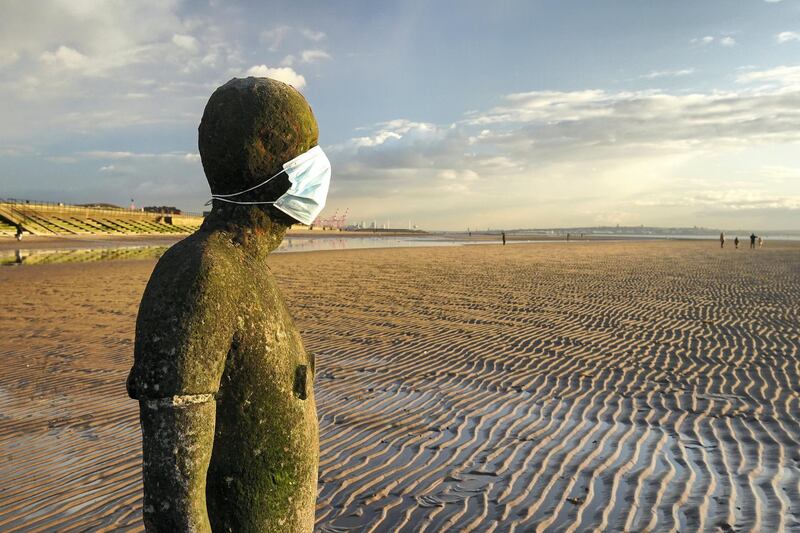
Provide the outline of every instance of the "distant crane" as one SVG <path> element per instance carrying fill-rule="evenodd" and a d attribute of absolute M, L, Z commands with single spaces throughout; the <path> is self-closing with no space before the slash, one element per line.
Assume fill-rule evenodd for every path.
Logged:
<path fill-rule="evenodd" d="M 344 226 L 346 222 L 349 212 L 349 208 L 347 208 L 341 218 L 338 214 L 338 209 L 335 211 L 333 216 L 326 218 L 322 218 L 318 219 L 318 223 L 324 228 L 328 228 L 337 229 L 341 230 Z"/>
<path fill-rule="evenodd" d="M 349 214 L 349 208 L 350 207 L 346 208 L 345 212 L 341 219 L 339 227 L 340 229 L 345 226 L 347 218 Z"/>

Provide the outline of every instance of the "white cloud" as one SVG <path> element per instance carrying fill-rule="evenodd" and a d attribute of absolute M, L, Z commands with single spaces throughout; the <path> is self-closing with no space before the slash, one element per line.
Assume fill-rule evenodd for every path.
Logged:
<path fill-rule="evenodd" d="M 741 83 L 766 82 L 784 86 L 800 86 L 800 66 L 779 66 L 774 68 L 763 70 L 753 70 L 741 73 L 737 77 L 737 81 Z"/>
<path fill-rule="evenodd" d="M 179 8 L 177 0 L 166 0 L 159 2 L 109 2 L 54 0 L 40 0 L 34 9 L 26 2 L 4 3 L 0 30 L 0 50 L 12 50 L 21 57 L 40 58 L 39 66 L 29 61 L 19 65 L 27 75 L 38 70 L 38 66 L 63 69 L 62 77 L 54 79 L 40 72 L 49 78 L 44 89 L 58 85 L 60 90 L 69 82 L 82 75 L 101 75 L 114 68 L 160 60 L 162 65 L 171 58 L 162 50 L 167 44 L 172 48 L 171 37 L 175 34 L 186 34 L 189 23 L 184 23 L 177 12 Z"/>
<path fill-rule="evenodd" d="M 325 38 L 326 34 L 323 32 L 319 32 L 304 28 L 300 30 L 302 35 L 308 39 L 313 41 L 318 42 Z"/>
<path fill-rule="evenodd" d="M 353 146 L 371 147 L 381 145 L 389 141 L 402 139 L 405 137 L 415 141 L 421 139 L 440 136 L 440 130 L 433 123 L 418 122 L 401 119 L 390 120 L 375 125 L 377 128 L 372 135 L 366 136 L 355 137 L 350 140 L 350 144 Z"/>
<path fill-rule="evenodd" d="M 390 131 L 381 131 L 372 136 L 366 136 L 353 138 L 352 141 L 356 146 L 374 146 L 382 144 L 390 139 L 401 139 L 403 135 Z"/>
<path fill-rule="evenodd" d="M 31 155 L 37 153 L 34 147 L 30 145 L 18 145 L 14 144 L 2 145 L 0 143 L 0 155 L 5 156 L 10 156 Z"/>
<path fill-rule="evenodd" d="M 278 50 L 286 38 L 291 34 L 292 30 L 291 26 L 280 26 L 271 29 L 262 31 L 259 35 L 259 40 L 263 43 L 267 45 L 270 51 L 274 51 Z"/>
<path fill-rule="evenodd" d="M 599 90 L 585 90 L 568 92 L 550 91 L 535 91 L 520 93 L 512 93 L 504 98 L 510 105 L 495 108 L 489 113 L 467 113 L 467 122 L 473 125 L 485 125 L 497 123 L 526 122 L 537 120 L 543 120 L 557 115 L 560 120 L 577 120 L 608 115 L 613 111 L 610 107 L 601 103 L 606 97 L 606 92 Z"/>
<path fill-rule="evenodd" d="M 181 160 L 192 163 L 200 161 L 200 157 L 199 153 L 172 152 L 156 153 L 121 151 L 114 151 L 94 150 L 90 151 L 79 152 L 77 155 L 83 158 L 92 159 L 119 160 L 152 159 L 160 159 Z"/>
<path fill-rule="evenodd" d="M 800 66 L 750 67 L 739 71 L 735 90 L 695 92 L 587 90 L 518 92 L 492 101 L 456 121 L 426 122 L 423 115 L 372 124 L 329 150 L 334 166 L 332 207 L 344 197 L 363 213 L 393 210 L 426 213 L 428 226 L 444 225 L 479 215 L 487 224 L 511 219 L 532 224 L 531 216 L 556 225 L 565 213 L 586 213 L 586 219 L 628 220 L 634 223 L 654 209 L 633 206 L 634 198 L 659 198 L 652 192 L 660 183 L 682 203 L 680 209 L 711 208 L 714 202 L 701 203 L 705 190 L 742 190 L 771 209 L 790 209 L 794 204 L 774 200 L 782 195 L 767 189 L 768 176 L 781 174 L 784 197 L 793 198 L 798 183 L 796 148 L 800 141 Z M 81 187 L 92 197 L 119 194 L 140 199 L 170 194 L 174 203 L 206 200 L 198 154 L 168 149 L 187 146 L 210 93 L 229 78 L 244 73 L 274 77 L 304 88 L 306 64 L 331 58 L 327 50 L 348 49 L 354 44 L 338 29 L 335 43 L 327 44 L 325 33 L 301 27 L 316 24 L 310 19 L 261 31 L 258 18 L 241 19 L 242 6 L 217 1 L 216 7 L 177 0 L 134 2 L 100 2 L 92 0 L 41 0 L 33 10 L 26 2 L 6 3 L 0 22 L 0 95 L 5 105 L 0 123 L 1 155 L 34 161 L 42 190 L 53 185 L 46 175 L 70 176 L 70 186 Z M 698 62 L 685 64 L 702 68 L 702 57 L 723 44 L 725 33 L 717 32 L 691 40 Z M 643 79 L 659 80 L 692 75 L 692 69 L 663 63 L 641 71 Z M 167 143 L 163 153 L 149 152 L 141 133 L 158 128 Z M 729 174 L 752 172 L 753 187 L 731 185 L 719 164 L 729 164 Z M 678 191 L 671 184 L 687 176 L 697 178 L 705 172 L 719 174 Z M 65 138 L 75 139 L 76 153 L 53 156 L 47 146 L 63 146 Z M 707 88 L 714 73 L 704 68 L 697 81 Z M 324 127 L 328 139 L 342 135 L 334 123 Z M 13 160 L 20 170 L 20 184 L 33 169 Z M 90 150 L 97 146 L 123 146 L 119 151 Z M 14 148 L 30 144 L 36 152 L 27 153 Z M 446 193 L 458 194 L 457 201 L 443 202 Z M 114 145 L 99 144 L 104 138 L 115 138 Z M 385 43 L 375 43 L 378 58 Z M 760 157 L 745 157 L 761 147 Z M 767 37 L 778 39 L 780 26 Z M 736 198 L 718 200 L 733 205 Z"/>
<path fill-rule="evenodd" d="M 800 210 L 800 196 L 781 196 L 758 190 L 729 188 L 723 189 L 699 190 L 688 193 L 675 193 L 667 194 L 661 193 L 657 196 L 643 198 L 635 201 L 635 205 L 646 207 L 677 207 L 682 206 L 695 207 L 699 206 L 724 209 L 734 211 L 740 211 L 768 209 L 788 210 L 792 211 Z"/>
<path fill-rule="evenodd" d="M 259 41 L 267 46 L 270 51 L 276 51 L 282 47 L 287 40 L 291 40 L 292 35 L 297 33 L 306 39 L 316 42 L 323 40 L 327 35 L 323 32 L 319 32 L 304 28 L 298 29 L 287 25 L 283 25 L 262 31 L 259 35 Z"/>
<path fill-rule="evenodd" d="M 102 151 L 99 150 L 95 151 L 88 151 L 79 153 L 80 156 L 91 158 L 100 159 L 123 159 L 135 157 L 137 155 L 131 152 L 125 151 Z"/>
<path fill-rule="evenodd" d="M 778 43 L 785 43 L 793 41 L 800 41 L 800 34 L 796 32 L 790 31 L 785 31 L 776 35 L 776 39 Z"/>
<path fill-rule="evenodd" d="M 730 47 L 734 46 L 736 43 L 735 39 L 731 36 L 728 35 L 717 38 L 710 35 L 707 35 L 702 37 L 693 38 L 690 40 L 690 44 L 705 46 L 710 44 L 714 42 L 718 42 L 721 46 Z"/>
<path fill-rule="evenodd" d="M 304 50 L 301 54 L 301 60 L 305 63 L 309 63 L 317 61 L 331 58 L 330 54 L 323 50 L 319 49 L 311 49 L 309 50 Z"/>
<path fill-rule="evenodd" d="M 172 42 L 180 48 L 195 54 L 199 48 L 197 39 L 190 35 L 176 34 L 172 36 Z"/>
<path fill-rule="evenodd" d="M 40 59 L 43 64 L 61 66 L 70 69 L 81 69 L 85 67 L 89 64 L 88 58 L 83 54 L 72 48 L 62 45 L 52 52 L 48 51 L 41 53 Z"/>
<path fill-rule="evenodd" d="M 784 182 L 788 180 L 800 180 L 800 167 L 794 167 L 779 165 L 767 165 L 759 169 L 759 173 L 760 175 L 778 182 Z"/>
<path fill-rule="evenodd" d="M 293 86 L 297 89 L 301 89 L 305 86 L 306 82 L 305 78 L 289 67 L 277 67 L 273 68 L 263 65 L 256 65 L 248 69 L 246 73 L 247 76 L 262 77 L 266 77 L 278 80 Z"/>
<path fill-rule="evenodd" d="M 758 87 L 736 91 L 675 94 L 659 91 L 536 91 L 508 94 L 498 107 L 467 113 L 462 121 L 450 125 L 400 119 L 379 123 L 344 144 L 325 148 L 332 158 L 336 182 L 347 192 L 347 203 L 367 219 L 402 207 L 410 212 L 426 213 L 430 224 L 466 220 L 463 224 L 477 226 L 476 217 L 487 224 L 508 222 L 535 227 L 535 219 L 551 225 L 581 217 L 588 223 L 612 219 L 632 223 L 674 224 L 676 215 L 697 224 L 709 219 L 718 220 L 743 212 L 765 224 L 786 224 L 796 212 L 800 196 L 769 191 L 766 170 L 748 166 L 753 150 L 800 144 L 800 113 L 796 104 L 800 91 L 779 87 L 770 90 Z M 720 162 L 754 174 L 741 179 L 747 186 L 731 187 L 729 173 Z M 710 169 L 716 173 L 701 180 L 679 180 L 682 174 L 701 173 Z M 452 210 L 433 200 L 443 194 L 455 195 Z M 737 193 L 713 196 L 708 191 L 736 189 Z"/>
<path fill-rule="evenodd" d="M 19 54 L 15 51 L 11 50 L 5 51 L 0 49 L 0 68 L 7 66 L 13 65 L 19 58 Z"/>
<path fill-rule="evenodd" d="M 309 49 L 307 50 L 303 50 L 300 54 L 300 62 L 305 63 L 310 63 L 327 59 L 331 59 L 331 55 L 326 51 L 319 49 Z M 281 66 L 289 67 L 295 64 L 298 59 L 294 54 L 288 54 L 280 62 Z"/>
<path fill-rule="evenodd" d="M 681 77 L 689 75 L 694 73 L 696 69 L 690 68 L 691 69 L 670 70 L 656 71 L 652 71 L 645 75 L 640 76 L 640 78 L 649 79 L 667 78 L 674 77 Z"/>
<path fill-rule="evenodd" d="M 470 181 L 475 181 L 481 178 L 478 173 L 471 169 L 443 169 L 437 174 L 440 179 L 451 181 L 459 181 L 463 182 Z"/>
<path fill-rule="evenodd" d="M 737 92 L 720 92 L 685 94 L 671 94 L 659 91 L 620 92 L 614 93 L 600 91 L 516 93 L 506 97 L 506 104 L 468 117 L 465 126 L 495 124 L 503 128 L 516 127 L 513 137 L 492 140 L 510 146 L 519 145 L 535 151 L 547 152 L 555 147 L 590 151 L 605 150 L 615 152 L 625 146 L 629 148 L 636 146 L 662 150 L 696 148 L 708 143 L 733 145 L 767 139 L 793 142 L 800 138 L 800 116 L 793 102 L 799 93 L 778 89 L 772 91 L 756 89 Z M 799 75 L 800 67 L 782 67 Z M 750 78 L 769 74 L 752 72 Z"/>
<path fill-rule="evenodd" d="M 692 44 L 707 45 L 713 42 L 715 37 L 711 36 L 702 36 L 704 37 L 695 38 L 691 39 L 690 43 Z"/>
<path fill-rule="evenodd" d="M 41 0 L 34 11 L 23 3 L 4 5 L 0 21 L 0 97 L 6 104 L 0 124 L 0 138 L 15 143 L 24 143 L 35 137 L 40 144 L 64 135 L 92 135 L 97 131 L 110 129 L 121 132 L 132 126 L 196 127 L 204 103 L 215 88 L 234 76 L 240 76 L 252 66 L 262 64 L 245 58 L 258 51 L 251 46 L 258 37 L 258 31 L 247 40 L 237 33 L 242 28 L 218 17 L 201 6 L 190 11 L 182 0 L 113 3 L 64 0 Z M 271 75 L 301 88 L 307 80 L 294 69 L 272 71 Z M 291 39 L 287 28 L 280 27 L 273 37 L 279 41 L 284 37 Z M 298 33 L 294 37 L 307 45 L 308 41 Z M 299 59 L 303 47 L 295 50 Z M 265 63 L 271 67 L 290 66 Z"/>

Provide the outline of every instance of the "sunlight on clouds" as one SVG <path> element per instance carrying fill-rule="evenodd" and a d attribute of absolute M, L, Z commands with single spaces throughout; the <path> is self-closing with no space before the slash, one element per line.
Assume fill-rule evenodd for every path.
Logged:
<path fill-rule="evenodd" d="M 371 137 L 367 136 L 353 138 L 351 142 L 357 146 L 364 146 L 368 147 L 382 144 L 389 139 L 401 139 L 402 135 L 392 131 L 381 131 Z"/>
<path fill-rule="evenodd" d="M 797 196 L 782 197 L 761 189 L 759 179 L 731 192 L 724 192 L 728 175 L 722 170 L 710 171 L 703 180 L 683 180 L 683 186 L 676 185 L 676 177 L 702 169 L 712 169 L 727 156 L 746 162 L 752 147 L 800 143 L 800 112 L 796 106 L 800 92 L 780 87 L 770 90 L 757 88 L 723 92 L 672 94 L 659 91 L 609 92 L 598 90 L 572 91 L 533 91 L 506 95 L 501 106 L 467 113 L 465 119 L 455 124 L 432 124 L 400 119 L 375 124 L 370 134 L 351 138 L 350 142 L 330 148 L 338 181 L 365 187 L 378 198 L 388 197 L 389 192 L 376 184 L 403 182 L 408 194 L 425 189 L 433 176 L 441 180 L 435 187 L 441 193 L 480 195 L 488 204 L 501 203 L 507 207 L 504 213 L 488 211 L 473 215 L 473 224 L 519 220 L 552 224 L 579 208 L 599 222 L 613 220 L 628 223 L 664 221 L 678 215 L 691 217 L 692 210 L 713 208 L 721 213 L 746 210 L 765 216 L 769 211 L 786 214 L 798 208 Z M 741 74 L 748 80 L 786 79 L 785 71 Z M 718 183 L 720 194 L 709 194 L 708 183 Z M 360 204 L 360 209 L 374 213 L 369 206 Z"/>
<path fill-rule="evenodd" d="M 289 67 L 280 67 L 270 68 L 263 64 L 251 67 L 246 72 L 246 76 L 263 77 L 267 77 L 275 79 L 291 85 L 297 89 L 301 89 L 305 86 L 306 82 L 305 78 Z"/>
<path fill-rule="evenodd" d="M 796 86 L 800 85 L 800 65 L 796 66 L 781 66 L 765 70 L 753 70 L 741 73 L 737 77 L 737 81 L 741 83 L 764 82 L 771 82 L 779 85 L 788 86 Z"/>
<path fill-rule="evenodd" d="M 800 35 L 775 14 L 791 7 L 753 3 L 749 9 L 773 13 L 775 24 L 739 24 L 744 7 L 724 23 L 709 7 L 704 19 L 658 40 L 621 29 L 626 47 L 642 49 L 648 59 L 640 61 L 608 42 L 598 48 L 589 34 L 564 42 L 564 58 L 576 58 L 576 64 L 509 48 L 504 35 L 487 25 L 485 34 L 470 37 L 483 47 L 474 64 L 458 63 L 466 51 L 427 34 L 409 35 L 409 22 L 401 17 L 379 18 L 389 7 L 375 8 L 376 24 L 340 19 L 321 9 L 308 12 L 293 8 L 275 17 L 271 7 L 233 2 L 42 0 L 34 10 L 24 2 L 9 2 L 0 18 L 0 94 L 6 104 L 0 126 L 1 152 L 16 190 L 26 191 L 32 174 L 51 177 L 70 174 L 76 190 L 96 198 L 121 192 L 196 209 L 208 198 L 196 145 L 196 126 L 209 95 L 234 75 L 268 76 L 304 90 L 320 121 L 321 139 L 335 169 L 329 208 L 348 207 L 366 218 L 411 217 L 430 228 L 488 225 L 526 226 L 583 223 L 722 223 L 746 215 L 774 226 L 796 225 L 800 179 L 796 148 L 800 141 L 800 65 L 792 64 L 792 53 Z M 583 70 L 579 57 L 596 61 L 596 72 Z M 419 7 L 419 13 L 447 16 L 432 7 Z M 549 36 L 537 36 L 525 42 L 547 44 Z M 464 83 L 477 72 L 481 83 Z M 40 178 L 40 191 L 54 181 Z"/>
<path fill-rule="evenodd" d="M 470 169 L 465 169 L 461 170 L 457 169 L 445 169 L 438 172 L 438 177 L 444 180 L 473 181 L 477 181 L 480 177 L 478 173 Z"/>
<path fill-rule="evenodd" d="M 790 180 L 794 182 L 795 181 L 800 185 L 800 167 L 793 167 L 778 165 L 768 165 L 761 168 L 759 174 L 764 177 L 780 182 Z"/>
<path fill-rule="evenodd" d="M 689 194 L 661 193 L 657 197 L 643 198 L 634 202 L 637 206 L 648 207 L 690 207 L 701 206 L 734 211 L 763 209 L 800 210 L 800 196 L 780 196 L 750 189 L 732 189 L 718 190 L 706 190 L 694 191 Z"/>

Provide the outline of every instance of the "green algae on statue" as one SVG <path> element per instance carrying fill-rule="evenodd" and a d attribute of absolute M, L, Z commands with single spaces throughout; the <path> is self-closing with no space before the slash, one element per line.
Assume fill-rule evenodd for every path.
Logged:
<path fill-rule="evenodd" d="M 265 78 L 234 79 L 217 89 L 209 99 L 199 129 L 199 148 L 205 173 L 215 196 L 212 210 L 199 230 L 167 251 L 157 264 L 143 296 L 136 324 L 135 359 L 128 381 L 129 396 L 139 400 L 143 439 L 144 521 L 147 531 L 251 531 L 304 532 L 313 530 L 317 486 L 318 430 L 313 388 L 314 360 L 307 352 L 267 264 L 267 257 L 280 243 L 288 227 L 297 221 L 270 203 L 292 191 L 291 178 L 281 173 L 282 165 L 317 146 L 317 124 L 307 101 L 289 85 Z M 277 174 L 277 178 L 244 194 L 237 195 Z M 226 196 L 243 203 L 223 201 Z"/>

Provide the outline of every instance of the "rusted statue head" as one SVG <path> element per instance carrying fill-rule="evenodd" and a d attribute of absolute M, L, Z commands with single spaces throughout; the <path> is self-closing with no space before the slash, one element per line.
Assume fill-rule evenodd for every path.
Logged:
<path fill-rule="evenodd" d="M 199 128 L 199 149 L 204 170 L 213 194 L 221 195 L 239 192 L 254 186 L 281 171 L 282 165 L 317 145 L 318 127 L 311 109 L 303 96 L 291 86 L 273 79 L 248 77 L 232 79 L 214 92 L 207 103 Z M 290 184 L 285 175 L 236 199 L 259 202 L 275 200 L 289 188 Z M 276 209 L 266 206 L 271 218 L 290 225 L 294 220 Z"/>

